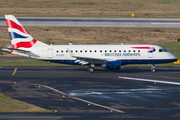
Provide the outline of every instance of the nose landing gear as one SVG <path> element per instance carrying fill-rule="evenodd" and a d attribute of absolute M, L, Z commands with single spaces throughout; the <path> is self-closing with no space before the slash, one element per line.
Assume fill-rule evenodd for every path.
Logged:
<path fill-rule="evenodd" d="M 156 72 L 155 67 L 152 66 L 151 70 L 154 74 Z"/>

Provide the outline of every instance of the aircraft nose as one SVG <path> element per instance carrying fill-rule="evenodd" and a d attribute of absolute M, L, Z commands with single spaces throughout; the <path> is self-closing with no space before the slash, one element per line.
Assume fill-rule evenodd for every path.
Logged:
<path fill-rule="evenodd" d="M 174 55 L 173 54 L 173 59 L 176 61 L 179 59 Z"/>
<path fill-rule="evenodd" d="M 168 54 L 170 55 L 168 55 L 171 60 L 173 61 L 177 61 L 178 59 L 176 56 L 171 53 Z"/>
<path fill-rule="evenodd" d="M 178 59 L 175 55 L 175 59 L 178 60 Z"/>

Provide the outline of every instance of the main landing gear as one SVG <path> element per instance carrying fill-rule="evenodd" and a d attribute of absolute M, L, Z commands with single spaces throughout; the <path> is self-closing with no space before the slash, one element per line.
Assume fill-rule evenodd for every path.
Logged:
<path fill-rule="evenodd" d="M 89 69 L 88 69 L 90 73 L 93 73 L 94 71 L 95 65 L 94 64 L 90 64 L 89 67 Z"/>
<path fill-rule="evenodd" d="M 152 64 L 151 70 L 154 74 L 156 72 L 155 67 L 156 66 L 158 65 L 156 64 Z"/>

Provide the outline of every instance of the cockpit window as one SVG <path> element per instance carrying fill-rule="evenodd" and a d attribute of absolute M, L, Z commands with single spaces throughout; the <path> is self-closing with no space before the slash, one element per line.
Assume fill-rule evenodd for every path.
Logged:
<path fill-rule="evenodd" d="M 162 50 L 165 52 L 167 52 L 167 50 L 165 49 Z"/>
<path fill-rule="evenodd" d="M 163 49 L 159 49 L 159 52 L 163 52 Z"/>
<path fill-rule="evenodd" d="M 159 49 L 159 52 L 167 52 L 167 50 L 165 49 Z"/>

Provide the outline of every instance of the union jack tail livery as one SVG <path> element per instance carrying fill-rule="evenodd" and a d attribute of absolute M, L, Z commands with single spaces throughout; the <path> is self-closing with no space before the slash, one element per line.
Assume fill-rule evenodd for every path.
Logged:
<path fill-rule="evenodd" d="M 37 42 L 38 41 L 34 39 L 29 33 L 21 24 L 13 15 L 5 15 L 5 17 L 8 29 L 9 35 L 11 40 L 12 48 L 17 49 L 22 49 L 26 50 L 29 49 L 34 46 Z"/>

